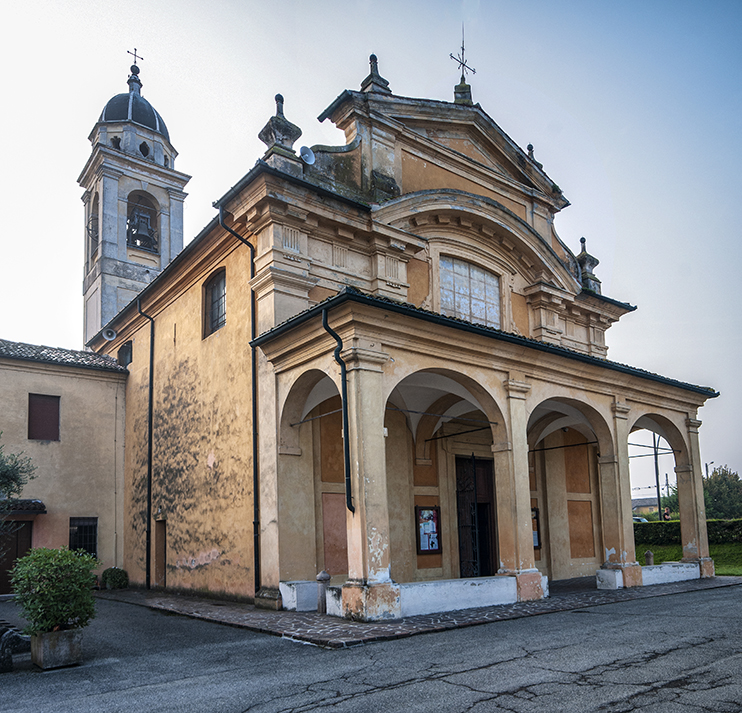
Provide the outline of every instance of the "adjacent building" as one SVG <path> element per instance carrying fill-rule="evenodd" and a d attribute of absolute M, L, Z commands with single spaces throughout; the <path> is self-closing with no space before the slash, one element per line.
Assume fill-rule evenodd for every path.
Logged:
<path fill-rule="evenodd" d="M 0 562 L 0 595 L 11 591 L 7 571 L 16 557 L 21 556 L 31 547 L 61 547 L 82 548 L 98 557 L 102 568 L 123 565 L 124 471 L 124 408 L 126 389 L 126 370 L 113 359 L 98 354 L 0 340 L 0 400 L 2 411 L 0 441 L 6 454 L 24 452 L 37 468 L 34 477 L 24 489 L 21 500 L 15 503 L 8 518 L 12 526 L 1 547 L 5 557 Z"/>

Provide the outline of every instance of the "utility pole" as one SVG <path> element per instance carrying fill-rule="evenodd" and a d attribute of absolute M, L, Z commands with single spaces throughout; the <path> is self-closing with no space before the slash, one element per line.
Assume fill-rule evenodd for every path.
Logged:
<path fill-rule="evenodd" d="M 658 520 L 663 521 L 663 515 L 661 503 L 660 478 L 659 473 L 658 455 L 659 437 L 653 431 L 653 448 L 655 472 L 656 486 L 658 510 Z"/>

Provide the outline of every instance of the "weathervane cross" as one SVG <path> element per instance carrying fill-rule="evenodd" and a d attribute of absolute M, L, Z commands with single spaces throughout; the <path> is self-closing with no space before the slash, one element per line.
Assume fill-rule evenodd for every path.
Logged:
<path fill-rule="evenodd" d="M 476 70 L 467 64 L 465 58 L 464 26 L 462 22 L 462 42 L 460 54 L 455 56 L 451 53 L 449 57 L 458 63 L 462 74 L 462 83 L 468 70 L 473 74 L 476 74 Z"/>
<path fill-rule="evenodd" d="M 137 54 L 137 48 L 135 48 L 133 52 L 127 50 L 127 53 L 134 56 L 134 63 L 136 66 L 138 58 L 139 60 L 143 59 L 143 57 Z"/>

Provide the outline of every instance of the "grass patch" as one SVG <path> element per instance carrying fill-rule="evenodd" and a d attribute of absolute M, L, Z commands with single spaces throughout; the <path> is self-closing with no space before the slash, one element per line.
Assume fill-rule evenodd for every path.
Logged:
<path fill-rule="evenodd" d="M 714 560 L 716 575 L 727 576 L 742 576 L 742 543 L 726 543 L 724 544 L 710 544 L 710 557 Z M 648 545 L 637 542 L 636 546 L 637 560 L 640 564 L 645 565 L 644 551 L 651 550 L 654 554 L 655 565 L 664 562 L 680 561 L 682 557 L 682 547 L 678 545 Z"/>

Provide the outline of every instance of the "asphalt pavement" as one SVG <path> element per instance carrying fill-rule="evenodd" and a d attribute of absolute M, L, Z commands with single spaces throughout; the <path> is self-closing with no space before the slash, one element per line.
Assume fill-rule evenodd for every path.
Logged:
<path fill-rule="evenodd" d="M 27 653 L 14 656 L 15 671 L 0 675 L 0 710 L 7 713 L 150 711 L 188 713 L 297 712 L 318 710 L 347 711 L 514 711 L 518 712 L 647 711 L 654 713 L 702 711 L 742 711 L 742 585 L 737 585 L 600 604 L 337 649 L 331 649 L 124 602 L 99 598 L 98 615 L 84 632 L 84 664 L 70 668 L 44 672 L 33 666 Z M 0 601 L 0 619 L 21 624 L 14 602 Z"/>

